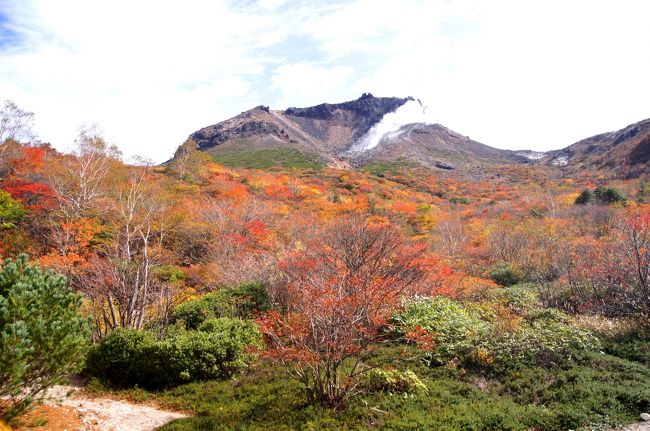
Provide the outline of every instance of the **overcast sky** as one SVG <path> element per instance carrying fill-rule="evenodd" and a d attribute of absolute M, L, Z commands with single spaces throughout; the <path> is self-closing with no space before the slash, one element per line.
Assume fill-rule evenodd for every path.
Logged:
<path fill-rule="evenodd" d="M 10 99 L 36 114 L 38 136 L 62 150 L 69 149 L 81 124 L 99 123 L 108 138 L 128 155 L 138 154 L 159 162 L 166 160 L 190 133 L 263 103 L 275 109 L 357 99 L 364 91 L 379 96 L 415 96 L 428 104 L 427 117 L 481 142 L 499 148 L 545 150 L 563 147 L 589 135 L 617 129 L 650 116 L 650 0 L 511 0 L 288 1 L 282 0 L 241 1 L 47 0 L 0 0 L 0 99 Z"/>

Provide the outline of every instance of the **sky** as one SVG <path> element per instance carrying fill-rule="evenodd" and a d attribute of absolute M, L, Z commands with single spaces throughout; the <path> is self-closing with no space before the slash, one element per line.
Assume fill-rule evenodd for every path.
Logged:
<path fill-rule="evenodd" d="M 650 25 L 650 2 L 643 0 L 407 0 L 393 1 L 371 0 L 262 0 L 258 1 L 142 0 L 0 0 L 0 101 L 8 99 L 36 115 L 35 129 L 40 139 L 63 151 L 70 150 L 81 125 L 99 124 L 108 141 L 119 146 L 127 158 L 138 154 L 158 163 L 168 159 L 189 134 L 202 127 L 222 121 L 260 104 L 276 109 L 354 100 L 367 91 L 377 96 L 416 97 L 425 102 L 427 121 L 439 123 L 481 142 L 498 148 L 542 150 L 557 149 L 594 134 L 615 130 L 650 116 Z"/>

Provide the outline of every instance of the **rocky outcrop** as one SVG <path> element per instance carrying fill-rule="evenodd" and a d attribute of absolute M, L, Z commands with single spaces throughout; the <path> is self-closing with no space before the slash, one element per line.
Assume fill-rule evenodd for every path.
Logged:
<path fill-rule="evenodd" d="M 204 149 L 220 145 L 233 138 L 244 138 L 259 135 L 281 135 L 281 130 L 277 125 L 263 121 L 252 120 L 231 128 L 227 128 L 222 124 L 220 124 L 202 129 L 189 136 L 196 141 L 199 149 Z"/>
<path fill-rule="evenodd" d="M 353 139 L 357 139 L 365 134 L 373 125 L 377 123 L 388 113 L 393 112 L 410 100 L 415 100 L 411 97 L 404 98 L 390 97 L 375 97 L 369 93 L 364 93 L 361 97 L 355 100 L 336 104 L 330 104 L 326 103 L 311 107 L 305 108 L 298 108 L 292 107 L 284 111 L 284 114 L 291 117 L 298 117 L 316 120 L 340 120 L 353 122 Z"/>

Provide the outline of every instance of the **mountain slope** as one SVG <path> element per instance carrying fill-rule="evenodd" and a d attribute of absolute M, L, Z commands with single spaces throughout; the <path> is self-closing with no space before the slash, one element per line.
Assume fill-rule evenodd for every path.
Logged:
<path fill-rule="evenodd" d="M 650 159 L 650 119 L 646 119 L 614 132 L 605 133 L 593 136 L 573 144 L 563 149 L 549 152 L 540 160 L 540 164 L 560 167 L 568 174 L 573 174 L 587 170 L 597 171 L 616 176 L 622 176 L 631 178 L 650 173 L 648 163 Z"/>
<path fill-rule="evenodd" d="M 374 160 L 407 160 L 422 165 L 448 170 L 484 164 L 526 163 L 530 163 L 529 159 L 512 151 L 497 149 L 480 143 L 438 124 L 429 124 L 416 123 L 406 125 L 382 138 L 378 146 L 361 153 L 351 154 L 351 158 L 358 164 Z"/>

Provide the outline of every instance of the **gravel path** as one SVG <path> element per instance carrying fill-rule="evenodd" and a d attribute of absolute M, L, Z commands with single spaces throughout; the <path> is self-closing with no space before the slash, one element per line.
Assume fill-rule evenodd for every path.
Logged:
<path fill-rule="evenodd" d="M 640 422 L 635 424 L 629 425 L 621 429 L 620 431 L 650 431 L 650 423 L 648 422 Z"/>
<path fill-rule="evenodd" d="M 155 407 L 141 404 L 132 404 L 128 402 L 106 398 L 88 398 L 79 393 L 79 388 L 71 386 L 57 386 L 48 391 L 48 405 L 60 406 L 73 409 L 79 413 L 83 426 L 75 431 L 152 431 L 173 420 L 187 416 L 180 413 L 161 410 Z"/>

